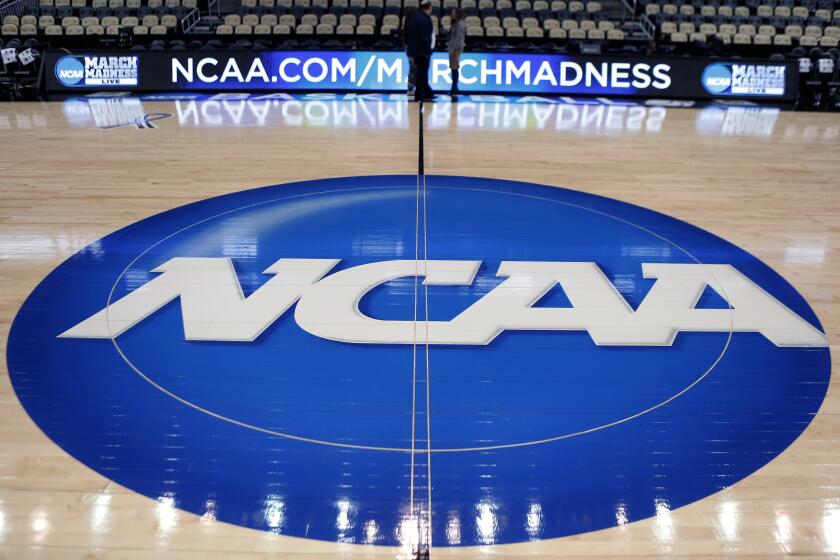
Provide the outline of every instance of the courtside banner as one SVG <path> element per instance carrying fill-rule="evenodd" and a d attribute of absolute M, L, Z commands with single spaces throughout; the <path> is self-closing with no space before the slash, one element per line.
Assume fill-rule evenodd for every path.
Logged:
<path fill-rule="evenodd" d="M 340 51 L 184 52 L 124 52 L 70 53 L 62 52 L 47 53 L 46 82 L 48 91 L 111 90 L 154 91 L 224 91 L 241 90 L 298 91 L 405 91 L 410 63 L 403 52 Z M 500 93 L 546 95 L 578 94 L 709 99 L 714 98 L 739 97 L 792 100 L 797 94 L 798 71 L 794 63 L 742 60 L 730 61 L 677 58 L 635 58 L 518 53 L 464 53 L 460 65 L 460 90 L 465 93 Z M 452 82 L 446 53 L 435 53 L 431 62 L 430 79 L 434 90 L 448 91 Z"/>

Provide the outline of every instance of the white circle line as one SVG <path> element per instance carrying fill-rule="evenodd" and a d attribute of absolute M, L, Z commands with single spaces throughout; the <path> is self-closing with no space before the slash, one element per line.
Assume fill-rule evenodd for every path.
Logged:
<path fill-rule="evenodd" d="M 105 309 L 105 318 L 109 336 L 115 349 L 123 361 L 144 380 L 160 391 L 188 407 L 212 417 L 241 427 L 270 435 L 303 442 L 350 449 L 407 453 L 414 453 L 412 448 L 393 447 L 343 443 L 285 433 L 247 423 L 216 413 L 181 397 L 157 383 L 137 368 L 125 354 L 112 334 L 109 315 L 109 308 L 118 283 L 133 265 L 146 254 L 161 244 L 191 228 L 222 216 L 259 206 L 281 201 L 333 193 L 394 189 L 390 187 L 364 187 L 329 190 L 277 198 L 236 208 L 205 218 L 178 230 L 156 242 L 140 253 L 126 266 L 116 279 L 109 292 Z M 730 314 L 730 330 L 722 351 L 708 369 L 692 383 L 667 399 L 642 411 L 616 421 L 571 433 L 531 441 L 483 446 L 452 448 L 432 448 L 428 453 L 444 453 L 490 451 L 544 444 L 588 434 L 628 422 L 666 405 L 693 388 L 710 374 L 728 351 L 734 332 L 734 316 L 724 289 L 713 273 L 708 272 L 718 285 L 715 289 L 719 289 L 729 308 Z M 555 203 L 597 214 L 624 223 L 651 235 L 678 249 L 701 266 L 705 265 L 691 253 L 668 239 L 648 229 L 629 221 L 598 210 L 575 204 L 539 196 L 514 192 L 465 187 L 432 187 L 438 189 L 472 191 L 490 194 L 503 194 Z"/>

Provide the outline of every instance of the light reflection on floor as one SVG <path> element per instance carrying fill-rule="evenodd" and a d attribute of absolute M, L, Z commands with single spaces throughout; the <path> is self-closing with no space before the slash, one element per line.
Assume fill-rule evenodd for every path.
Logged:
<path fill-rule="evenodd" d="M 62 113 L 66 120 L 61 126 L 108 129 L 121 127 L 148 128 L 177 126 L 186 128 L 253 127 L 313 127 L 328 128 L 409 129 L 413 105 L 402 95 L 363 95 L 311 94 L 293 96 L 286 94 L 260 95 L 238 94 L 222 94 L 210 96 L 91 96 L 62 100 Z M 444 97 L 427 107 L 427 127 L 432 130 L 551 131 L 564 134 L 613 135 L 628 134 L 659 134 L 667 124 L 669 115 L 691 106 L 691 102 L 656 100 L 633 101 L 598 98 L 518 98 L 495 96 L 462 96 L 457 104 Z M 774 135 L 781 110 L 777 108 L 744 103 L 706 105 L 695 112 L 694 131 L 702 136 L 768 137 Z M 0 129 L 49 128 L 52 124 L 46 114 L 34 114 L 19 104 L 12 104 L 0 109 Z M 840 126 L 807 125 L 800 128 L 786 124 L 785 137 L 820 137 L 827 140 L 840 137 Z M 148 115 L 161 115 L 161 109 L 171 113 L 149 126 Z"/>

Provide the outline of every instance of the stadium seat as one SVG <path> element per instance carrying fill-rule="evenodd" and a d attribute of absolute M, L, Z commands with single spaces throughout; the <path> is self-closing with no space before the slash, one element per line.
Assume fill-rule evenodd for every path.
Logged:
<path fill-rule="evenodd" d="M 811 36 L 817 38 L 822 37 L 822 28 L 818 26 L 810 25 L 804 29 L 804 35 Z"/>
<path fill-rule="evenodd" d="M 792 38 L 798 38 L 803 35 L 803 31 L 801 26 L 795 25 L 789 25 L 785 27 L 785 35 L 786 35 Z"/>
<path fill-rule="evenodd" d="M 670 35 L 677 32 L 677 25 L 673 22 L 663 22 L 660 26 L 660 30 L 663 35 Z"/>

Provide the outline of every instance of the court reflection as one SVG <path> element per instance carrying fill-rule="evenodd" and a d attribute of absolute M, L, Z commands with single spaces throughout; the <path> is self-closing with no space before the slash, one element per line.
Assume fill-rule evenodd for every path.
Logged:
<path fill-rule="evenodd" d="M 418 107 L 401 94 L 307 94 L 303 95 L 277 94 L 262 95 L 234 93 L 213 95 L 178 95 L 164 94 L 140 96 L 127 95 L 78 97 L 62 101 L 62 114 L 71 127 L 108 129 L 125 127 L 138 129 L 175 126 L 185 128 L 260 128 L 283 127 L 349 129 L 410 130 Z M 466 95 L 454 103 L 445 98 L 425 106 L 426 124 L 428 130 L 544 131 L 565 134 L 608 135 L 627 134 L 659 134 L 669 128 L 684 127 L 686 112 L 672 124 L 675 113 L 693 106 L 692 102 L 660 100 L 620 100 L 601 98 L 551 98 Z M 708 105 L 688 114 L 694 132 L 703 135 L 746 137 L 767 137 L 782 132 L 786 138 L 840 138 L 840 127 L 817 122 L 800 125 L 781 122 L 782 111 L 778 108 L 735 102 Z M 0 128 L 47 128 L 58 125 L 45 117 L 22 116 L 8 110 L 0 115 Z"/>

